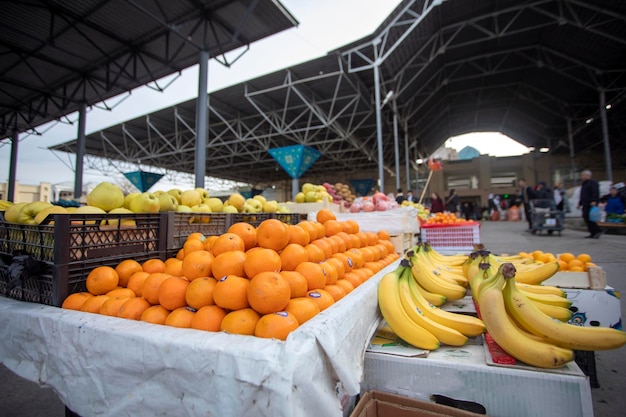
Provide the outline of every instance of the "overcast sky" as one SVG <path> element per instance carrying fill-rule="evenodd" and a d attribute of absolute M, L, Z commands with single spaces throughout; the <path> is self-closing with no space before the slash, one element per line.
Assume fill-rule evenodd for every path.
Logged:
<path fill-rule="evenodd" d="M 209 92 L 213 91 L 324 55 L 329 51 L 372 33 L 401 1 L 397 0 L 282 0 L 283 5 L 299 20 L 299 26 L 252 44 L 249 51 L 229 69 L 213 60 L 209 61 Z M 74 139 L 78 136 L 76 125 L 52 123 L 38 128 L 42 135 L 38 136 L 21 134 L 18 153 L 17 181 L 23 184 L 37 184 L 42 181 L 54 183 L 73 182 L 74 155 L 50 152 L 47 147 Z M 87 134 L 121 122 L 197 97 L 197 65 L 186 70 L 162 93 L 145 87 L 136 89 L 130 95 L 117 97 L 107 101 L 108 106 L 116 105 L 112 112 L 93 108 L 87 114 L 86 128 Z M 0 143 L 0 177 L 4 183 L 9 176 L 10 142 L 6 140 Z M 99 173 L 84 169 L 83 183 L 98 182 L 105 178 Z M 176 77 L 171 76 L 158 82 L 165 85 Z M 161 180 L 153 189 L 159 189 L 167 185 Z M 72 113 L 69 120 L 77 120 L 77 115 Z M 520 151 L 508 150 L 508 154 Z"/>

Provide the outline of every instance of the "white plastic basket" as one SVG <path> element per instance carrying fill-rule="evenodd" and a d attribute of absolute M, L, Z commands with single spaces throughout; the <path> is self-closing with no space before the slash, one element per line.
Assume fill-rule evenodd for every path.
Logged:
<path fill-rule="evenodd" d="M 429 243 L 431 247 L 438 251 L 461 252 L 466 252 L 474 250 L 474 245 L 480 244 L 480 223 L 474 222 L 466 224 L 442 225 L 423 225 L 421 231 L 422 242 Z"/>

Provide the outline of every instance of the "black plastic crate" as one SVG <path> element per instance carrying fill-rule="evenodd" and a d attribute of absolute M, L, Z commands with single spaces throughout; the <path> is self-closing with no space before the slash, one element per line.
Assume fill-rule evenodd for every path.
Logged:
<path fill-rule="evenodd" d="M 307 220 L 308 216 L 307 214 L 299 213 L 273 213 L 271 217 L 280 220 L 287 224 L 295 225 L 299 223 L 304 220 Z"/>
<path fill-rule="evenodd" d="M 115 266 L 123 260 L 132 258 L 140 262 L 152 258 L 165 259 L 167 218 L 164 214 L 138 214 L 52 214 L 40 225 L 25 225 L 6 222 L 0 217 L 0 253 L 4 261 L 0 268 L 0 293 L 17 299 L 57 306 L 71 293 L 85 290 L 85 283 L 88 273 L 98 265 Z M 23 280 L 19 286 L 7 293 L 7 285 L 9 281 L 8 268 L 13 256 L 20 254 L 27 254 L 40 263 L 45 271 L 39 278 L 28 278 Z M 102 225 L 106 221 L 116 220 L 115 225 Z"/>
<path fill-rule="evenodd" d="M 191 234 L 197 232 L 201 233 L 205 236 L 220 235 L 225 233 L 232 223 L 230 218 L 231 214 L 225 213 L 191 213 L 169 212 L 166 213 L 167 219 L 167 252 L 172 253 L 182 248 L 187 237 Z"/>
<path fill-rule="evenodd" d="M 271 219 L 273 214 L 271 213 L 230 213 L 229 225 L 228 225 L 227 229 L 233 224 L 241 222 L 245 222 L 250 224 L 254 226 L 254 227 L 258 227 L 263 220 Z"/>
<path fill-rule="evenodd" d="M 597 376 L 595 358 L 595 351 L 585 351 L 575 350 L 574 353 L 575 357 L 575 361 L 581 369 L 585 375 L 589 376 L 590 386 L 593 388 L 599 388 L 600 386 Z"/>

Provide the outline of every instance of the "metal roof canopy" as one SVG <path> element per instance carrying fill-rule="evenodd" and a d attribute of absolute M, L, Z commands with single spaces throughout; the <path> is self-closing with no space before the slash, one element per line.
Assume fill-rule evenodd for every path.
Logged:
<path fill-rule="evenodd" d="M 289 179 L 267 152 L 270 148 L 299 144 L 315 147 L 323 154 L 302 180 L 321 181 L 361 178 L 378 167 L 381 183 L 386 172 L 399 181 L 400 130 L 404 135 L 404 159 L 408 189 L 409 168 L 419 156 L 429 155 L 449 137 L 475 131 L 499 131 L 530 147 L 550 147 L 554 153 L 578 153 L 604 147 L 606 158 L 617 161 L 626 148 L 622 140 L 626 119 L 626 67 L 626 4 L 622 2 L 563 0 L 538 0 L 524 3 L 514 0 L 450 0 L 446 1 L 404 0 L 373 35 L 314 60 L 209 94 L 209 132 L 206 175 L 257 184 Z M 195 135 L 192 116 L 193 100 L 88 135 L 88 154 L 124 161 L 137 161 L 189 173 Z M 76 149 L 74 141 L 50 148 L 70 152 Z M 105 168 L 97 158 L 89 159 L 93 167 Z M 613 107 L 607 112 L 603 103 L 610 103 Z"/>
<path fill-rule="evenodd" d="M 230 65 L 224 54 L 298 24 L 278 0 L 188 0 L 184 1 L 140 0 L 94 0 L 52 1 L 34 0 L 30 2 L 10 1 L 0 3 L 0 129 L 0 138 L 11 137 L 13 142 L 10 187 L 14 181 L 18 133 L 29 131 L 36 133 L 36 127 L 53 120 L 67 120 L 66 115 L 79 110 L 79 139 L 84 125 L 85 106 L 101 103 L 107 109 L 105 100 L 151 82 L 160 90 L 157 80 L 200 62 L 216 56 L 223 65 Z M 82 182 L 82 154 L 79 146 L 77 162 L 77 182 Z M 203 86 L 206 93 L 206 73 Z"/>

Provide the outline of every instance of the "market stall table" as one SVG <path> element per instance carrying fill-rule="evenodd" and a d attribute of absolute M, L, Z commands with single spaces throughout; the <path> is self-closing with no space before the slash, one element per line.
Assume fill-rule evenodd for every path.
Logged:
<path fill-rule="evenodd" d="M 69 409 L 82 416 L 115 416 L 160 415 L 191 416 L 199 415 L 242 416 L 343 416 L 342 403 L 359 393 L 363 372 L 363 356 L 368 341 L 380 319 L 377 307 L 377 284 L 384 273 L 397 267 L 396 262 L 368 280 L 331 308 L 321 313 L 292 333 L 286 342 L 243 336 L 176 328 L 68 310 L 0 297 L 0 357 L 7 368 L 25 379 L 52 387 Z"/>

